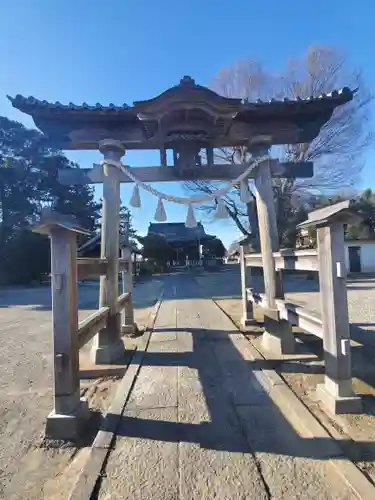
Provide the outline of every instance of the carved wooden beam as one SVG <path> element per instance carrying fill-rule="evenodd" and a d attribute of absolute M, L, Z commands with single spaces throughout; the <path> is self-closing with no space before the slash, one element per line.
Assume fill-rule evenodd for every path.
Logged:
<path fill-rule="evenodd" d="M 215 165 L 204 165 L 190 171 L 181 173 L 174 167 L 162 167 L 158 166 L 136 167 L 132 170 L 139 180 L 146 183 L 153 182 L 170 182 L 200 180 L 217 180 L 230 181 L 238 177 L 245 169 L 247 165 L 241 164 L 219 164 Z M 58 173 L 59 182 L 64 185 L 80 185 L 102 183 L 104 178 L 103 170 L 100 165 L 94 165 L 94 168 L 70 169 L 60 169 Z M 285 178 L 311 178 L 313 175 L 313 162 L 280 162 L 275 159 L 271 159 L 270 162 L 272 177 Z M 125 183 L 133 182 L 119 169 L 116 173 L 120 182 Z M 254 179 L 256 169 L 248 176 Z"/>

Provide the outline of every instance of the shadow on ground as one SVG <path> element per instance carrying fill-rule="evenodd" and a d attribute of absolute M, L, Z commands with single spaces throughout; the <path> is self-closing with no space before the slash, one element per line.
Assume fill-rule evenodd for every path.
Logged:
<path fill-rule="evenodd" d="M 335 440 L 326 438 L 317 438 L 311 439 L 301 436 L 284 416 L 260 383 L 260 370 L 273 368 L 274 361 L 261 360 L 251 361 L 245 359 L 231 340 L 232 335 L 239 335 L 237 330 L 230 331 L 212 330 L 197 328 L 163 328 L 154 330 L 153 335 L 157 335 L 163 332 L 190 332 L 193 339 L 193 352 L 145 352 L 142 363 L 143 366 L 172 366 L 187 367 L 197 371 L 210 417 L 210 421 L 197 424 L 139 418 L 135 416 L 123 416 L 117 428 L 116 435 L 159 441 L 196 443 L 203 448 L 231 452 L 254 453 L 258 452 L 296 457 L 327 460 L 343 455 Z M 165 295 L 167 299 L 205 298 L 206 294 L 190 279 L 186 278 L 185 283 L 176 291 L 172 281 L 170 293 Z M 375 457 L 375 442 L 356 442 L 356 449 L 360 454 L 362 460 L 372 461 Z M 289 362 L 284 365 L 287 370 L 302 370 L 303 366 L 298 362 Z M 313 371 L 317 368 L 309 364 L 310 359 L 299 359 L 305 362 L 308 370 Z M 343 440 L 343 445 L 353 442 Z"/>
<path fill-rule="evenodd" d="M 248 453 L 260 452 L 297 457 L 328 460 L 342 455 L 333 439 L 316 438 L 310 439 L 301 437 L 283 415 L 267 393 L 263 391 L 254 374 L 260 370 L 272 368 L 272 363 L 266 360 L 246 361 L 230 341 L 229 336 L 238 332 L 234 331 L 225 336 L 222 331 L 198 329 L 186 330 L 191 332 L 194 340 L 194 351 L 178 353 L 155 353 L 145 352 L 142 366 L 182 366 L 197 370 L 209 411 L 211 421 L 198 424 L 153 420 L 127 416 L 123 416 L 117 430 L 117 435 L 159 441 L 196 443 L 202 448 L 222 451 Z M 375 457 L 375 442 L 355 442 L 362 460 L 372 461 Z M 216 352 L 218 344 L 226 351 L 225 356 L 231 362 L 222 364 Z M 284 365 L 286 370 L 302 370 L 300 363 L 288 363 Z M 247 437 L 244 442 L 242 434 L 237 432 L 238 427 L 242 429 Z M 246 401 L 246 404 L 236 404 L 236 400 Z M 322 368 L 310 366 L 311 370 Z M 118 419 L 114 414 L 113 419 Z"/>

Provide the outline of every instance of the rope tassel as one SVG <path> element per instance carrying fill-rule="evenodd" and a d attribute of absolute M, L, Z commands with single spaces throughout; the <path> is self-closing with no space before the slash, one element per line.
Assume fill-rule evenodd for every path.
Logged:
<path fill-rule="evenodd" d="M 185 225 L 187 228 L 193 228 L 197 227 L 197 222 L 195 217 L 194 210 L 191 204 L 189 204 L 188 207 L 187 216 L 186 220 Z"/>
<path fill-rule="evenodd" d="M 229 214 L 224 201 L 222 198 L 218 198 L 220 199 L 217 199 L 217 207 L 215 213 L 215 218 L 218 219 L 223 219 L 228 218 Z"/>
<path fill-rule="evenodd" d="M 247 204 L 251 201 L 253 197 L 252 196 L 249 188 L 248 183 L 246 180 L 242 180 L 240 184 L 240 199 L 243 203 Z"/>
<path fill-rule="evenodd" d="M 136 183 L 133 190 L 132 196 L 130 200 L 130 206 L 132 206 L 134 208 L 141 208 L 141 202 L 139 188 L 138 184 Z"/>
<path fill-rule="evenodd" d="M 159 222 L 164 222 L 168 219 L 167 218 L 163 202 L 161 198 L 159 198 L 154 217 L 154 221 L 155 220 Z"/>

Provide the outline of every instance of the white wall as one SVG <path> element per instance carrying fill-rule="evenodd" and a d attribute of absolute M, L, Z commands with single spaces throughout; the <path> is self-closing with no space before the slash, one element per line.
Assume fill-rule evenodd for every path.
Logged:
<path fill-rule="evenodd" d="M 346 268 L 348 272 L 350 271 L 349 260 L 349 254 L 348 247 L 353 246 L 360 246 L 361 272 L 375 272 L 375 241 L 368 242 L 354 241 L 346 241 L 345 244 L 345 260 Z"/>

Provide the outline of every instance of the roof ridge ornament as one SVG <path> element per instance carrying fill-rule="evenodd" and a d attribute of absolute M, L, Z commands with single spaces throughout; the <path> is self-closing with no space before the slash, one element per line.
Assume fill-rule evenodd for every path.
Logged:
<path fill-rule="evenodd" d="M 181 78 L 180 83 L 180 85 L 189 86 L 195 86 L 196 84 L 195 80 L 191 77 L 189 75 L 185 75 Z"/>

